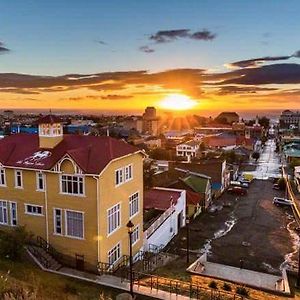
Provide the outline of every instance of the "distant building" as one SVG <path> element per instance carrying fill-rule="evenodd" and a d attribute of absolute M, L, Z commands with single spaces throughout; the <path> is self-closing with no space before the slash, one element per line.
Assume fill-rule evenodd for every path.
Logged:
<path fill-rule="evenodd" d="M 222 112 L 215 118 L 215 122 L 216 121 L 222 124 L 231 124 L 235 122 L 239 122 L 239 115 L 235 112 Z"/>
<path fill-rule="evenodd" d="M 156 111 L 155 107 L 147 107 L 142 117 L 142 133 L 153 135 L 155 135 L 154 136 L 158 134 L 159 126 L 159 120 L 157 116 L 156 115 Z"/>
<path fill-rule="evenodd" d="M 191 141 L 184 142 L 176 146 L 176 156 L 180 157 L 184 157 L 188 158 L 197 157 L 199 152 L 200 146 L 199 142 L 193 140 L 189 140 Z"/>
<path fill-rule="evenodd" d="M 288 110 L 286 110 L 282 112 L 279 121 L 280 119 L 280 127 L 283 128 L 289 128 L 291 129 L 298 128 L 299 130 L 300 126 L 300 112 L 295 112 Z"/>
<path fill-rule="evenodd" d="M 3 117 L 6 119 L 12 119 L 14 115 L 14 111 L 10 110 L 5 110 L 3 113 Z"/>

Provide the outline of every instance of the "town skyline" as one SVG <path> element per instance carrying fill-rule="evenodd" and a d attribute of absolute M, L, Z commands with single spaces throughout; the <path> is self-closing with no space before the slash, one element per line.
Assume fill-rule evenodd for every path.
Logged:
<path fill-rule="evenodd" d="M 300 80 L 300 47 L 297 43 L 297 32 L 300 22 L 297 18 L 298 1 L 292 1 L 288 7 L 283 1 L 274 1 L 272 6 L 266 1 L 251 3 L 230 1 L 225 5 L 219 6 L 210 1 L 195 1 L 167 3 L 145 3 L 112 1 L 108 3 L 92 1 L 86 6 L 80 1 L 73 2 L 72 7 L 65 1 L 56 2 L 24 3 L 18 1 L 2 5 L 0 16 L 0 60 L 1 64 L 0 83 L 0 106 L 5 109 L 39 110 L 44 112 L 49 108 L 60 111 L 70 110 L 115 113 L 139 113 L 147 106 L 155 106 L 161 111 L 176 111 L 214 116 L 221 110 L 244 112 L 253 111 L 253 115 L 258 112 L 279 111 L 287 108 L 296 110 L 300 99 L 300 91 L 298 87 Z"/>

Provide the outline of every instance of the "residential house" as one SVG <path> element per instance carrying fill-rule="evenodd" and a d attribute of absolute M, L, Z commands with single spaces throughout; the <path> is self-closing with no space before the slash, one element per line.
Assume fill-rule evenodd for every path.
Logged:
<path fill-rule="evenodd" d="M 180 228 L 185 226 L 186 222 L 186 192 L 183 190 L 167 188 L 157 187 L 144 192 L 144 250 L 146 251 L 150 249 L 150 245 L 165 247 L 178 232 Z"/>
<path fill-rule="evenodd" d="M 186 142 L 184 142 L 176 146 L 176 156 L 180 157 L 184 157 L 188 159 L 198 156 L 200 147 L 200 143 L 196 141 L 192 140 Z"/>
<path fill-rule="evenodd" d="M 105 136 L 64 135 L 61 120 L 52 115 L 48 115 L 39 120 L 39 134 L 16 134 L 5 138 L 0 141 L 0 225 L 1 229 L 8 229 L 20 225 L 53 247 L 65 257 L 72 265 L 82 269 L 96 270 L 98 261 L 112 265 L 118 263 L 123 255 L 129 255 L 129 243 L 126 225 L 130 218 L 135 226 L 133 230 L 133 254 L 137 253 L 143 246 L 143 153 L 125 142 Z"/>
<path fill-rule="evenodd" d="M 222 112 L 215 118 L 215 122 L 216 121 L 222 124 L 231 124 L 235 122 L 239 122 L 239 115 L 235 112 Z"/>

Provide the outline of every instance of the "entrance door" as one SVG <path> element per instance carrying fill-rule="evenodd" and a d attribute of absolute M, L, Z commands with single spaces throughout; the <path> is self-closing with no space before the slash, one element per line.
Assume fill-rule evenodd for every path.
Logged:
<path fill-rule="evenodd" d="M 182 212 L 178 214 L 177 221 L 177 232 L 179 232 L 180 227 L 181 229 L 182 221 Z"/>
<path fill-rule="evenodd" d="M 76 269 L 83 271 L 84 271 L 84 255 L 75 254 L 76 264 Z"/>

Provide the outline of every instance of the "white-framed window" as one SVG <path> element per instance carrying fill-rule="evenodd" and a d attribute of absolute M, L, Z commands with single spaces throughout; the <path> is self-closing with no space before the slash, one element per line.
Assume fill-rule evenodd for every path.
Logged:
<path fill-rule="evenodd" d="M 23 188 L 23 184 L 22 171 L 20 170 L 15 170 L 15 187 L 18 188 Z"/>
<path fill-rule="evenodd" d="M 1 200 L 0 203 L 0 224 L 4 225 L 8 225 L 8 214 L 7 201 L 5 201 Z"/>
<path fill-rule="evenodd" d="M 109 264 L 113 264 L 120 259 L 121 255 L 121 248 L 120 241 L 118 244 L 114 246 L 111 250 L 108 251 L 108 262 Z"/>
<path fill-rule="evenodd" d="M 124 167 L 120 168 L 115 171 L 115 185 L 117 186 L 129 181 L 132 179 L 133 179 L 133 168 L 132 164 L 131 164 Z"/>
<path fill-rule="evenodd" d="M 139 225 L 135 227 L 132 232 L 132 245 L 133 245 L 138 241 L 140 237 L 139 232 Z"/>
<path fill-rule="evenodd" d="M 36 187 L 37 191 L 44 191 L 45 189 L 45 181 L 44 174 L 40 172 L 37 172 L 36 175 Z"/>
<path fill-rule="evenodd" d="M 17 226 L 17 203 L 15 202 L 9 202 L 10 206 L 10 225 L 13 226 Z"/>
<path fill-rule="evenodd" d="M 71 175 L 61 175 L 61 193 L 75 195 L 84 195 L 84 180 L 83 176 Z"/>
<path fill-rule="evenodd" d="M 28 214 L 32 215 L 41 216 L 43 215 L 43 207 L 38 205 L 26 204 L 25 205 L 25 213 Z"/>
<path fill-rule="evenodd" d="M 119 168 L 121 169 L 117 169 L 115 172 L 115 183 L 117 186 L 123 183 L 124 181 L 124 179 L 123 168 Z"/>
<path fill-rule="evenodd" d="M 84 237 L 84 216 L 83 212 L 69 210 L 65 210 L 65 224 L 66 236 L 76 238 L 83 239 Z"/>
<path fill-rule="evenodd" d="M 108 234 L 110 234 L 116 230 L 120 227 L 121 220 L 120 209 L 120 204 L 116 204 L 116 205 L 107 210 L 108 231 Z"/>
<path fill-rule="evenodd" d="M 56 208 L 53 209 L 54 213 L 53 217 L 54 219 L 54 233 L 58 235 L 62 235 L 63 234 L 62 231 L 62 209 Z"/>
<path fill-rule="evenodd" d="M 6 186 L 6 177 L 5 170 L 4 168 L 0 168 L 0 186 Z"/>
<path fill-rule="evenodd" d="M 134 216 L 134 215 L 138 213 L 139 209 L 139 193 L 137 192 L 133 194 L 129 197 L 129 216 L 130 218 Z"/>

